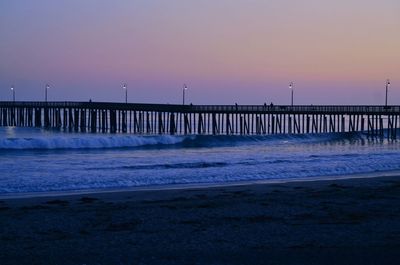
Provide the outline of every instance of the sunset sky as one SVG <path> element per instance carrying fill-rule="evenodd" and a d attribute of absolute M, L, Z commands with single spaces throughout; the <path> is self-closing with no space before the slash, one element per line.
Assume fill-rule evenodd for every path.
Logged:
<path fill-rule="evenodd" d="M 392 84 L 389 93 L 389 104 L 400 104 L 400 0 L 304 0 L 300 1 L 290 0 L 145 0 L 141 1 L 127 0 L 34 0 L 0 0 L 0 100 L 11 100 L 11 85 L 15 86 L 17 100 L 43 100 L 45 83 L 50 83 L 49 100 L 106 101 L 124 101 L 123 83 L 128 83 L 129 102 L 181 103 L 183 82 L 188 85 L 187 101 L 196 104 L 260 104 L 272 102 L 276 104 L 290 104 L 289 81 L 295 82 L 295 104 L 384 104 L 385 80 L 390 77 Z"/>

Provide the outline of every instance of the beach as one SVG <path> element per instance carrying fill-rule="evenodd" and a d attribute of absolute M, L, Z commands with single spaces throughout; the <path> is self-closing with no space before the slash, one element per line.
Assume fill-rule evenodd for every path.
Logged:
<path fill-rule="evenodd" d="M 0 265 L 287 265 L 400 265 L 400 0 L 364 1 L 230 1 L 174 1 L 65 1 L 0 1 Z"/>
<path fill-rule="evenodd" d="M 0 199 L 0 264 L 11 264 L 400 264 L 400 176 L 382 176 L 382 177 L 276 183 L 259 183 L 227 186 L 154 190 L 143 190 L 55 195 Z"/>

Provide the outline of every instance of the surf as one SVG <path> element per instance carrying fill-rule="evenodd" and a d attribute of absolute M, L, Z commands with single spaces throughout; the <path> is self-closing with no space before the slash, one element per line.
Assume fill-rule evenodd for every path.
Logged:
<path fill-rule="evenodd" d="M 185 148 L 208 147 L 216 147 L 246 145 L 269 144 L 285 144 L 289 143 L 300 144 L 314 143 L 318 142 L 325 143 L 336 141 L 365 140 L 366 136 L 361 133 L 337 133 L 315 134 L 302 134 L 290 135 L 286 134 L 264 135 L 252 135 L 248 136 L 240 135 L 141 135 L 115 134 L 102 134 L 53 132 L 32 130 L 30 133 L 26 130 L 20 133 L 16 130 L 13 134 L 8 135 L 2 134 L 0 138 L 0 150 L 30 150 L 93 149 L 145 148 Z"/>

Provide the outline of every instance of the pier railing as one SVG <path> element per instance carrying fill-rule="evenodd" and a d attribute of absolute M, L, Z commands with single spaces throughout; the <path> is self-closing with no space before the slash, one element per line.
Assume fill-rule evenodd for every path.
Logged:
<path fill-rule="evenodd" d="M 261 113 L 266 112 L 285 113 L 324 114 L 332 114 L 330 113 L 340 114 L 400 114 L 400 106 L 390 105 L 391 106 L 373 105 L 293 105 L 242 105 L 195 105 L 167 104 L 133 103 L 98 102 L 85 102 L 57 101 L 53 102 L 33 101 L 0 101 L 0 107 L 5 108 L 11 107 L 24 108 L 69 108 L 92 109 L 123 110 L 163 111 L 174 112 L 194 112 L 198 113 L 217 112 L 227 112 L 232 113 L 236 112 L 245 113 Z"/>

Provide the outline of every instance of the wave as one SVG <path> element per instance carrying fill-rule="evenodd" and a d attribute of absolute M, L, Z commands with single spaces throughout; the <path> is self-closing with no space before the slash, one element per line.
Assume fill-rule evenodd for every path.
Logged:
<path fill-rule="evenodd" d="M 114 148 L 124 148 L 141 146 L 152 145 L 169 145 L 178 143 L 184 140 L 182 137 L 164 136 L 109 136 L 83 135 L 74 137 L 72 136 L 58 136 L 57 136 L 13 138 L 0 139 L 0 149 L 10 150 L 11 149 L 19 149 L 17 150 L 26 149 L 91 149 Z"/>
<path fill-rule="evenodd" d="M 338 133 L 316 134 L 288 135 L 246 136 L 233 135 L 235 136 L 222 135 L 218 136 L 206 135 L 171 136 L 172 135 L 110 135 L 88 134 L 48 133 L 50 134 L 34 134 L 28 137 L 10 137 L 0 138 L 0 150 L 22 150 L 47 149 L 51 150 L 56 149 L 101 149 L 124 148 L 153 147 L 161 148 L 166 147 L 184 147 L 188 148 L 205 147 L 216 147 L 259 144 L 276 144 L 299 143 L 313 143 L 317 142 L 326 143 L 340 141 L 346 141 L 363 140 L 367 137 L 361 133 Z"/>
<path fill-rule="evenodd" d="M 194 169 L 211 168 L 224 167 L 229 166 L 229 163 L 223 162 L 187 162 L 185 163 L 174 163 L 158 164 L 142 165 L 124 166 L 114 167 L 116 166 L 111 166 L 87 168 L 86 170 L 96 170 L 94 171 L 101 170 L 147 170 L 170 169 Z"/>

